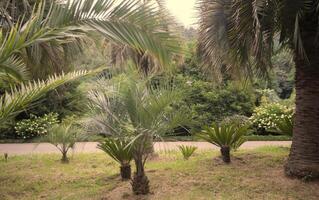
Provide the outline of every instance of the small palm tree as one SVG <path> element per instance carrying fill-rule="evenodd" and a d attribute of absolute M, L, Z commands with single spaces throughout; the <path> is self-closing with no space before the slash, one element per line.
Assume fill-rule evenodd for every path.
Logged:
<path fill-rule="evenodd" d="M 74 148 L 76 142 L 82 140 L 83 136 L 80 131 L 82 131 L 80 129 L 75 126 L 73 122 L 67 121 L 65 121 L 60 124 L 55 125 L 51 127 L 48 131 L 48 134 L 43 138 L 47 141 L 53 145 L 60 151 L 62 155 L 61 162 L 64 163 L 68 163 L 69 159 L 67 155 L 69 150 Z"/>
<path fill-rule="evenodd" d="M 124 138 L 108 138 L 98 144 L 98 148 L 105 152 L 107 154 L 121 165 L 120 168 L 121 176 L 122 180 L 126 180 L 131 179 L 131 167 L 130 163 L 133 158 L 132 151 L 132 145 L 131 145 L 129 140 Z"/>
<path fill-rule="evenodd" d="M 246 140 L 242 137 L 247 133 L 247 128 L 246 126 L 242 126 L 238 128 L 232 125 L 228 125 L 224 124 L 219 125 L 215 123 L 213 123 L 211 127 L 205 127 L 203 131 L 197 135 L 200 138 L 206 141 L 219 147 L 221 152 L 222 158 L 225 163 L 230 163 L 231 159 L 230 158 L 230 152 L 233 148 L 235 150 L 241 146 L 245 141 Z"/>
<path fill-rule="evenodd" d="M 131 137 L 132 151 L 136 169 L 132 182 L 132 189 L 135 194 L 145 194 L 149 193 L 149 180 L 145 173 L 145 164 L 153 146 L 152 138 L 156 137 L 160 137 L 171 131 L 175 128 L 188 122 L 187 114 L 180 110 L 172 109 L 171 105 L 181 100 L 182 95 L 182 91 L 175 90 L 171 82 L 157 84 L 156 87 L 152 85 L 150 79 L 142 78 L 136 69 L 124 71 L 127 72 L 116 76 L 111 79 L 98 84 L 98 88 L 90 92 L 89 96 L 91 109 L 93 112 L 93 123 L 100 131 L 114 136 L 125 137 Z"/>

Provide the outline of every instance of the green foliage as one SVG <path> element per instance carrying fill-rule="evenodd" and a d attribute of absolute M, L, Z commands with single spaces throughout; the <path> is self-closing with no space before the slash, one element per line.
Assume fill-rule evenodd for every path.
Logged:
<path fill-rule="evenodd" d="M 89 94 L 90 106 L 93 116 L 91 123 L 97 129 L 97 133 L 101 133 L 110 134 L 114 136 L 133 136 L 138 138 L 145 134 L 160 137 L 169 132 L 183 123 L 188 120 L 188 116 L 186 112 L 177 109 L 173 109 L 172 105 L 180 101 L 184 91 L 175 89 L 175 85 L 170 85 L 170 82 L 166 81 L 162 81 L 155 86 L 150 83 L 150 79 L 141 77 L 136 69 L 128 69 L 125 73 L 121 73 L 108 80 L 100 80 L 97 84 L 95 89 L 91 90 Z"/>
<path fill-rule="evenodd" d="M 89 84 L 89 77 L 81 79 L 81 81 L 76 81 L 65 84 L 59 87 L 54 90 L 49 92 L 41 99 L 41 103 L 33 106 L 28 110 L 37 115 L 42 115 L 49 112 L 54 112 L 59 114 L 60 118 L 63 118 L 67 116 L 76 114 L 77 115 L 81 115 L 85 113 L 85 108 L 87 104 L 86 94 L 85 94 L 87 90 L 86 85 Z"/>
<path fill-rule="evenodd" d="M 162 11 L 152 4 L 129 0 L 118 3 L 114 0 L 81 0 L 75 1 L 69 0 L 61 2 L 40 0 L 33 8 L 28 7 L 32 14 L 26 18 L 22 18 L 25 13 L 19 13 L 20 17 L 15 17 L 16 21 L 12 20 L 9 15 L 5 20 L 14 25 L 9 29 L 1 29 L 0 40 L 0 75 L 15 81 L 19 81 L 27 79 L 28 71 L 26 67 L 26 63 L 30 63 L 29 68 L 37 67 L 38 68 L 33 69 L 34 74 L 40 71 L 52 71 L 50 66 L 54 66 L 54 70 L 62 70 L 58 68 L 64 65 L 64 61 L 75 56 L 77 52 L 81 52 L 83 47 L 89 39 L 90 34 L 93 29 L 109 41 L 117 43 L 140 52 L 147 52 L 147 55 L 155 59 L 160 67 L 168 66 L 172 54 L 179 52 L 180 48 L 179 42 L 176 36 L 167 29 L 163 31 L 165 27 L 168 27 L 169 22 L 160 18 Z M 7 14 L 16 8 L 14 4 L 11 9 L 0 3 L 1 9 Z M 37 66 L 45 64 L 50 67 L 43 68 Z"/>
<path fill-rule="evenodd" d="M 149 79 L 140 76 L 139 72 L 134 68 L 130 68 L 122 74 L 117 75 L 113 74 L 113 78 L 109 80 L 105 80 L 98 83 L 97 88 L 91 91 L 89 95 L 90 101 L 90 106 L 93 113 L 93 119 L 91 125 L 95 126 L 97 133 L 103 132 L 114 136 L 127 137 L 132 138 L 131 143 L 136 170 L 132 182 L 132 188 L 135 194 L 147 194 L 149 191 L 149 181 L 145 173 L 144 167 L 148 156 L 152 151 L 153 143 L 153 138 L 162 136 L 167 133 L 174 130 L 176 127 L 184 125 L 188 120 L 186 112 L 178 109 L 172 109 L 172 105 L 181 100 L 183 92 L 177 89 L 169 82 L 163 82 L 153 85 Z"/>
<path fill-rule="evenodd" d="M 48 129 L 59 122 L 57 113 L 48 113 L 50 114 L 46 114 L 41 117 L 36 116 L 31 114 L 30 118 L 22 120 L 16 123 L 15 127 L 15 131 L 17 135 L 19 138 L 28 139 L 33 138 L 39 136 L 44 136 L 48 133 Z"/>
<path fill-rule="evenodd" d="M 278 119 L 275 123 L 276 123 L 276 132 L 284 135 L 292 136 L 293 134 L 293 117 L 286 116 L 283 118 Z"/>
<path fill-rule="evenodd" d="M 242 115 L 232 115 L 234 116 L 230 116 L 223 119 L 221 123 L 224 124 L 228 125 L 232 125 L 236 127 L 240 127 L 244 125 L 250 126 L 250 121 L 249 117 Z"/>
<path fill-rule="evenodd" d="M 197 80 L 191 77 L 179 76 L 178 80 L 186 94 L 184 100 L 178 105 L 186 110 L 188 109 L 191 114 L 194 126 L 194 132 L 198 131 L 202 127 L 206 124 L 209 124 L 214 121 L 221 121 L 226 117 L 234 115 L 246 115 L 248 116 L 252 113 L 254 105 L 254 101 L 253 94 L 248 90 L 244 90 L 231 86 L 233 85 L 225 86 L 220 88 L 216 88 L 211 82 L 202 80 Z"/>
<path fill-rule="evenodd" d="M 293 115 L 294 111 L 294 109 L 290 106 L 285 105 L 281 103 L 267 103 L 255 108 L 254 112 L 250 119 L 254 127 L 257 131 L 257 133 L 262 134 L 266 134 L 267 132 L 268 131 L 273 132 L 277 129 L 276 123 L 280 120 L 286 118 L 291 119 Z"/>
<path fill-rule="evenodd" d="M 185 160 L 188 160 L 193 154 L 197 148 L 196 146 L 189 146 L 183 145 L 179 145 L 178 147 L 183 156 Z"/>
<path fill-rule="evenodd" d="M 243 136 L 247 133 L 248 129 L 246 125 L 238 127 L 236 127 L 232 125 L 223 124 L 219 125 L 217 123 L 213 123 L 210 127 L 204 127 L 204 129 L 201 133 L 197 134 L 198 137 L 202 139 L 219 147 L 228 147 L 231 149 L 235 150 L 241 146 L 245 141 L 244 137 Z"/>
<path fill-rule="evenodd" d="M 272 103 L 279 102 L 281 100 L 273 89 L 256 89 L 255 94 L 256 92 L 256 103 L 258 106 L 262 104 Z"/>
<path fill-rule="evenodd" d="M 108 137 L 110 138 L 106 138 L 103 142 L 100 142 L 97 147 L 103 151 L 117 162 L 123 166 L 129 165 L 131 161 L 133 158 L 132 150 L 132 146 L 129 140 L 128 139 L 120 138 L 114 138 Z"/>

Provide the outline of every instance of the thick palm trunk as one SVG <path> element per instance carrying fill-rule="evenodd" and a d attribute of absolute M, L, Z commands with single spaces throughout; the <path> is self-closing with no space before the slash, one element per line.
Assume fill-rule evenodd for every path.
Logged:
<path fill-rule="evenodd" d="M 145 174 L 143 162 L 142 157 L 139 159 L 135 159 L 136 171 L 133 178 L 132 183 L 132 188 L 133 192 L 137 195 L 141 195 L 140 194 L 144 195 L 149 193 L 149 181 L 146 175 Z"/>
<path fill-rule="evenodd" d="M 230 155 L 230 148 L 227 146 L 222 146 L 220 150 L 221 151 L 222 159 L 225 163 L 229 163 L 231 162 Z"/>
<path fill-rule="evenodd" d="M 311 17 L 302 22 L 301 30 L 302 30 L 301 34 L 307 56 L 309 61 L 303 59 L 300 55 L 296 54 L 295 58 L 296 66 L 296 110 L 295 114 L 292 144 L 288 161 L 285 167 L 286 174 L 292 176 L 302 178 L 311 178 L 309 179 L 319 178 L 319 49 L 315 42 L 317 24 L 317 20 L 315 16 Z"/>
<path fill-rule="evenodd" d="M 129 164 L 125 164 L 127 165 L 122 165 L 120 168 L 121 177 L 123 181 L 126 180 L 127 180 L 131 179 L 131 165 Z"/>

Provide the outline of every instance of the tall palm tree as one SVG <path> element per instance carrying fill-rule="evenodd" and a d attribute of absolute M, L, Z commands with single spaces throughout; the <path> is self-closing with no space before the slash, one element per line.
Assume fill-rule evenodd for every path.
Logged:
<path fill-rule="evenodd" d="M 137 70 L 128 70 L 125 74 L 121 74 L 109 80 L 103 81 L 99 83 L 97 88 L 91 91 L 89 95 L 90 103 L 90 107 L 93 112 L 93 120 L 89 123 L 96 128 L 99 133 L 103 132 L 119 138 L 123 137 L 127 137 L 131 138 L 131 142 L 133 154 L 133 158 L 135 162 L 136 170 L 132 182 L 132 189 L 135 194 L 145 194 L 149 193 L 149 181 L 145 173 L 144 166 L 153 144 L 149 138 L 160 137 L 177 127 L 185 124 L 188 120 L 186 113 L 176 109 L 171 108 L 172 104 L 180 100 L 182 92 L 177 90 L 170 84 L 159 84 L 155 87 L 149 84 L 149 79 L 141 79 Z"/>
<path fill-rule="evenodd" d="M 296 111 L 294 122 L 292 145 L 288 161 L 284 168 L 287 175 L 298 177 L 319 178 L 319 123 L 318 119 L 319 115 L 319 59 L 318 29 L 319 21 L 319 0 L 234 0 L 199 0 L 200 21 L 199 46 L 201 57 L 207 67 L 209 66 L 218 71 L 222 66 L 226 66 L 230 70 L 248 75 L 252 75 L 252 71 L 261 75 L 266 75 L 268 70 L 271 69 L 271 56 L 273 52 L 274 40 L 279 41 L 280 45 L 293 49 L 296 66 L 296 72 L 295 76 L 296 86 Z"/>
<path fill-rule="evenodd" d="M 20 16 L 19 20 L 13 20 L 17 17 L 2 17 L 4 22 L 10 21 L 10 24 L 21 24 L 21 26 L 32 22 L 35 26 L 26 33 L 27 39 L 30 39 L 29 35 L 35 36 L 39 37 L 33 44 L 23 48 L 23 51 L 19 50 L 18 56 L 16 50 L 10 59 L 23 64 L 38 71 L 44 70 L 35 66 L 51 65 L 60 66 L 60 61 L 64 60 L 72 54 L 80 51 L 89 38 L 91 32 L 97 32 L 104 36 L 107 40 L 124 46 L 130 48 L 139 53 L 146 52 L 148 56 L 153 58 L 159 66 L 166 66 L 169 64 L 171 55 L 179 52 L 179 47 L 177 39 L 172 32 L 165 28 L 166 21 L 161 19 L 161 12 L 155 4 L 149 3 L 144 3 L 134 0 L 98 0 L 94 1 L 88 0 L 79 0 L 75 1 L 71 0 L 64 1 L 52 0 L 40 0 L 39 3 L 34 5 L 30 19 L 26 20 Z M 6 8 L 10 10 L 10 7 L 2 7 L 0 3 L 0 16 L 8 16 L 11 12 L 4 12 Z M 45 34 L 46 40 L 38 34 L 42 34 L 41 30 L 49 31 L 49 33 Z M 4 28 L 2 31 L 9 30 Z M 29 2 L 25 0 L 21 2 Z"/>

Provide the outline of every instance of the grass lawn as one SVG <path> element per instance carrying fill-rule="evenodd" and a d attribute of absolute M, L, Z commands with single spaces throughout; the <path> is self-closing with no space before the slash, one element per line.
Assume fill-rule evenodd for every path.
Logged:
<path fill-rule="evenodd" d="M 119 166 L 103 153 L 91 154 L 77 154 L 73 155 L 69 164 L 60 164 L 58 154 L 47 155 L 35 155 L 10 157 L 7 163 L 0 159 L 0 199 L 8 200 L 36 199 L 98 199 L 106 200 L 129 199 L 149 199 L 172 200 L 180 199 L 184 200 L 193 199 L 267 199 L 319 199 L 319 182 L 308 183 L 287 178 L 283 174 L 283 165 L 290 149 L 281 147 L 264 147 L 251 151 L 239 151 L 234 154 L 233 161 L 230 165 L 224 165 L 218 157 L 218 152 L 199 152 L 188 161 L 184 161 L 179 153 L 175 152 L 167 153 L 161 153 L 158 158 L 150 160 L 146 167 L 147 173 L 150 180 L 152 194 L 142 197 L 132 195 L 129 182 L 121 182 L 119 176 Z"/>

